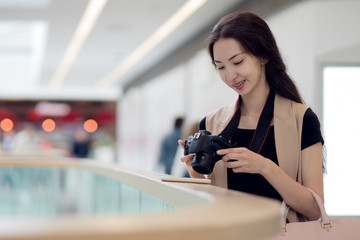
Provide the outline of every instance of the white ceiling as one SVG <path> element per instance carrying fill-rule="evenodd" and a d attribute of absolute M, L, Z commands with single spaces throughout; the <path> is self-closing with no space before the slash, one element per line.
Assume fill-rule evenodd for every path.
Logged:
<path fill-rule="evenodd" d="M 120 77 L 105 86 L 99 85 L 100 81 L 109 74 L 150 36 L 186 2 L 186 0 L 108 0 L 92 30 L 84 42 L 60 85 L 56 87 L 51 85 L 52 78 L 60 63 L 78 25 L 89 1 L 85 0 L 0 0 L 0 99 L 68 99 L 111 100 L 118 99 L 122 91 L 122 85 L 127 84 L 154 66 L 190 39 L 208 27 L 222 15 L 230 11 L 240 4 L 243 0 L 209 0 L 165 39 L 163 40 Z"/>

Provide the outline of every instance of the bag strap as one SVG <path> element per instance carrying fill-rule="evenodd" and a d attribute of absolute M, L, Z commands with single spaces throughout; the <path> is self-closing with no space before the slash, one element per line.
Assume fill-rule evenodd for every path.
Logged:
<path fill-rule="evenodd" d="M 331 225 L 331 222 L 329 217 L 326 212 L 323 201 L 322 200 L 319 195 L 315 193 L 312 189 L 308 188 L 307 188 L 313 196 L 316 202 L 319 207 L 321 214 L 321 218 L 323 226 L 327 226 Z"/>
<path fill-rule="evenodd" d="M 326 212 L 323 201 L 322 200 L 319 195 L 315 193 L 312 189 L 308 188 L 307 188 L 312 195 L 316 202 L 320 210 L 321 214 L 321 220 L 322 224 L 321 224 L 323 228 L 327 228 L 332 227 L 332 224 L 330 219 L 327 213 Z M 290 207 L 283 201 L 281 204 L 282 215 L 281 224 L 281 231 L 286 232 L 287 230 L 286 223 L 286 219 L 289 212 Z"/>

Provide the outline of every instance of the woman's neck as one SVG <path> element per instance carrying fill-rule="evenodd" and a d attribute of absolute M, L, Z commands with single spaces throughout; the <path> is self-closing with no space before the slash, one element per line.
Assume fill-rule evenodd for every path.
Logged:
<path fill-rule="evenodd" d="M 256 89 L 257 91 L 247 95 L 243 96 L 242 97 L 242 103 L 241 110 L 242 116 L 256 117 L 257 118 L 259 117 L 262 111 L 268 96 L 270 89 L 268 85 L 266 85 L 262 88 Z"/>

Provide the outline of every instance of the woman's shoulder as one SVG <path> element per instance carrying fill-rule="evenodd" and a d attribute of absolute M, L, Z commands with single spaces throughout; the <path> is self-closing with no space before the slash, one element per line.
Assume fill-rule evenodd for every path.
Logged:
<path fill-rule="evenodd" d="M 306 111 L 303 118 L 303 123 L 304 127 L 306 125 L 315 126 L 316 128 L 320 128 L 320 122 L 318 117 L 316 113 L 309 107 Z"/>
<path fill-rule="evenodd" d="M 302 136 L 302 140 L 301 144 L 302 150 L 316 143 L 320 142 L 324 145 L 324 140 L 322 136 L 321 129 L 321 125 L 319 120 L 317 116 L 314 111 L 313 112 L 311 108 L 308 108 L 305 113 L 303 119 Z"/>
<path fill-rule="evenodd" d="M 286 119 L 289 113 L 291 112 L 297 116 L 302 117 L 303 117 L 309 106 L 303 103 L 300 103 L 287 98 L 281 96 L 277 94 L 275 100 L 275 107 L 274 111 L 275 115 L 282 119 Z"/>

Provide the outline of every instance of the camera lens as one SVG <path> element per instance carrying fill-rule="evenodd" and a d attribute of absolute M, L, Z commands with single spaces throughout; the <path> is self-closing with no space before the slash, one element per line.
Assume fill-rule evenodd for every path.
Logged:
<path fill-rule="evenodd" d="M 199 173 L 204 174 L 208 174 L 212 173 L 216 161 L 211 155 L 207 154 L 204 154 L 200 156 L 197 155 L 194 157 L 191 165 L 194 170 Z"/>

